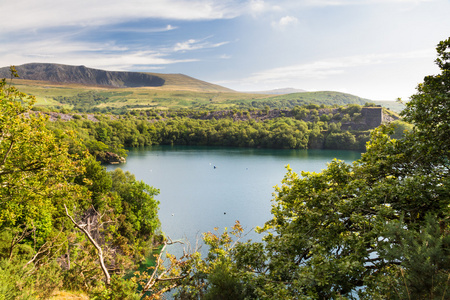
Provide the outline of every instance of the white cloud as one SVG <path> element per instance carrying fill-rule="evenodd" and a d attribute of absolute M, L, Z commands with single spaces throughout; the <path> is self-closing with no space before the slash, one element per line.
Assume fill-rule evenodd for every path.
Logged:
<path fill-rule="evenodd" d="M 173 26 L 169 24 L 168 26 L 157 28 L 140 28 L 142 27 L 136 28 L 132 28 L 134 27 L 128 28 L 121 28 L 111 29 L 108 31 L 121 32 L 126 32 L 145 33 L 150 33 L 165 32 L 178 29 L 178 27 L 177 26 Z"/>
<path fill-rule="evenodd" d="M 272 27 L 277 28 L 283 30 L 288 27 L 294 25 L 298 23 L 298 19 L 296 17 L 290 16 L 285 16 L 280 19 L 280 20 L 276 22 L 272 22 Z"/>
<path fill-rule="evenodd" d="M 268 3 L 263 0 L 250 0 L 247 5 L 247 7 L 246 12 L 255 17 L 257 17 L 262 14 L 267 12 L 276 11 L 282 11 L 282 7 L 281 7 L 277 4 L 272 4 Z"/>
<path fill-rule="evenodd" d="M 251 12 L 256 13 L 261 13 L 267 10 L 267 6 L 265 2 L 262 0 L 251 0 L 248 5 Z"/>
<path fill-rule="evenodd" d="M 307 0 L 302 3 L 304 4 L 312 6 L 335 6 L 358 5 L 377 4 L 396 3 L 401 3 L 406 4 L 408 3 L 413 4 L 417 4 L 436 1 L 437 0 Z"/>
<path fill-rule="evenodd" d="M 65 0 L 56 1 L 52 0 L 16 0 L 12 1 L 3 1 L 0 5 L 2 13 L 8 12 L 16 15 L 15 19 L 0 18 L 0 27 L 4 31 L 34 30 L 38 29 L 65 26 L 94 26 L 112 24 L 144 18 L 153 18 L 179 20 L 206 20 L 232 18 L 236 17 L 242 11 L 235 2 L 214 0 L 154 0 L 150 1 L 132 0 L 125 1 L 121 0 L 100 0 L 96 1 L 86 0 L 69 1 Z"/>
<path fill-rule="evenodd" d="M 215 48 L 230 43 L 228 42 L 211 43 L 203 41 L 206 39 L 198 40 L 194 39 L 190 39 L 188 40 L 183 42 L 175 43 L 177 44 L 173 47 L 173 51 L 177 52 L 180 51 L 184 52 L 187 51 L 197 50 L 207 48 Z"/>
<path fill-rule="evenodd" d="M 170 54 L 163 51 L 131 50 L 121 47 L 116 47 L 114 44 L 102 43 L 72 42 L 68 43 L 64 40 L 45 40 L 43 41 L 36 41 L 28 43 L 26 47 L 22 47 L 19 43 L 11 43 L 3 46 L 0 50 L 0 66 L 17 65 L 32 62 L 37 62 L 60 63 L 72 65 L 85 65 L 90 67 L 108 70 L 133 70 L 140 66 L 150 66 L 157 67 L 172 64 L 199 61 L 195 59 L 176 59 L 169 56 Z M 146 67 L 147 70 L 152 67 Z"/>
<path fill-rule="evenodd" d="M 270 69 L 255 73 L 245 80 L 249 82 L 258 83 L 271 82 L 269 83 L 279 82 L 279 83 L 296 81 L 304 79 L 317 79 L 322 80 L 337 75 L 349 72 L 349 69 L 357 67 L 368 67 L 372 65 L 390 64 L 399 60 L 412 60 L 420 58 L 434 58 L 435 54 L 434 49 L 429 49 L 400 53 L 393 53 L 377 54 L 363 55 L 322 60 L 308 63 Z"/>

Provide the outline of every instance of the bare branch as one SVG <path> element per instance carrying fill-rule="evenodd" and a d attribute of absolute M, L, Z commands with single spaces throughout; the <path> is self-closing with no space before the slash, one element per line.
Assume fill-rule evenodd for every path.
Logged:
<path fill-rule="evenodd" d="M 17 232 L 13 238 L 12 238 L 10 247 L 9 260 L 13 259 L 12 258 L 13 252 L 14 247 L 22 241 L 22 240 L 33 232 L 35 231 L 35 230 L 34 226 L 31 230 L 27 230 L 26 226 L 20 235 L 20 237 L 18 233 Z M 19 228 L 21 227 L 20 225 Z"/>
<path fill-rule="evenodd" d="M 65 204 L 64 205 L 66 213 L 66 214 L 70 219 L 74 225 L 84 233 L 97 250 L 100 263 L 103 272 L 105 276 L 107 286 L 108 285 L 110 285 L 110 275 L 104 263 L 104 260 L 103 253 L 102 249 L 87 230 L 83 227 L 77 224 L 73 218 L 69 213 L 67 208 Z"/>
<path fill-rule="evenodd" d="M 163 247 L 160 252 L 156 261 L 156 265 L 152 274 L 150 278 L 147 282 L 142 291 L 142 296 L 155 285 L 159 281 L 173 281 L 182 279 L 186 278 L 189 274 L 185 274 L 180 276 L 164 278 L 163 277 L 173 269 L 176 265 L 172 265 L 158 276 L 157 277 L 157 273 L 161 265 L 161 263 L 165 261 L 161 258 L 167 245 L 171 245 L 176 243 L 185 244 L 180 240 L 174 241 L 169 237 L 166 238 L 170 241 L 169 242 L 165 241 Z M 177 286 L 179 284 L 175 283 L 170 286 L 163 289 L 156 294 L 159 295 Z M 183 250 L 184 255 L 179 259 L 182 259 L 188 256 L 186 252 Z"/>

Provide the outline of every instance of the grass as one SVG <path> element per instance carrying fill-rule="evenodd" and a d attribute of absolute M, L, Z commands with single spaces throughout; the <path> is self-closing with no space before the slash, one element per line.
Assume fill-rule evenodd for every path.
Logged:
<path fill-rule="evenodd" d="M 60 291 L 55 291 L 49 299 L 50 300 L 61 300 L 65 299 L 72 300 L 89 300 L 89 299 L 88 295 L 85 294 L 80 292 Z"/>
<path fill-rule="evenodd" d="M 349 94 L 331 91 L 320 91 L 316 92 L 310 92 L 294 93 L 285 95 L 281 95 L 270 98 L 276 100 L 302 100 L 308 102 L 320 104 L 323 102 L 326 104 L 324 101 L 329 102 L 330 100 L 339 105 L 352 104 L 358 104 L 363 105 L 367 102 L 372 102 L 371 100 L 363 98 Z"/>
<path fill-rule="evenodd" d="M 163 78 L 167 81 L 163 87 L 117 88 L 97 86 L 85 86 L 78 84 L 67 84 L 17 79 L 13 80 L 13 84 L 22 91 L 36 97 L 37 101 L 36 105 L 46 107 L 65 107 L 70 109 L 71 106 L 62 104 L 55 100 L 58 96 L 67 97 L 73 97 L 90 91 L 107 98 L 107 102 L 96 106 L 100 108 L 110 107 L 119 109 L 125 106 L 134 107 L 141 109 L 149 108 L 168 109 L 178 109 L 187 108 L 191 109 L 208 107 L 219 110 L 236 108 L 243 105 L 249 107 L 256 103 L 266 104 L 278 103 L 280 108 L 291 105 L 313 103 L 330 105 L 334 104 L 343 105 L 352 103 L 361 105 L 371 101 L 353 95 L 330 91 L 297 93 L 282 95 L 254 94 L 237 92 L 180 74 L 165 74 Z M 401 111 L 396 102 L 382 101 L 375 102 L 394 111 Z"/>
<path fill-rule="evenodd" d="M 381 105 L 384 107 L 385 107 L 394 112 L 399 113 L 406 107 L 405 105 L 399 102 L 395 101 L 374 101 L 376 104 Z"/>

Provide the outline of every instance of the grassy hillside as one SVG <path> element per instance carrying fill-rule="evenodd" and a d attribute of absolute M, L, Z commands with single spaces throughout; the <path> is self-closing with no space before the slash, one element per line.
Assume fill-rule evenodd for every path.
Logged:
<path fill-rule="evenodd" d="M 307 103 L 324 104 L 328 104 L 331 102 L 338 105 L 355 104 L 363 105 L 367 102 L 372 102 L 371 100 L 344 93 L 331 91 L 320 91 L 316 92 L 306 92 L 289 94 L 285 95 L 281 95 L 271 98 L 271 100 L 283 100 L 288 101 L 295 100 L 299 100 L 303 101 Z"/>
<path fill-rule="evenodd" d="M 165 79 L 167 80 L 165 85 L 161 87 L 121 88 L 112 88 L 89 86 L 84 86 L 76 84 L 68 84 L 52 83 L 40 81 L 24 80 L 18 79 L 14 80 L 14 85 L 26 93 L 36 96 L 37 106 L 60 107 L 71 108 L 75 105 L 64 103 L 68 101 L 62 101 L 61 97 L 76 99 L 85 97 L 88 94 L 97 96 L 105 100 L 93 105 L 101 109 L 106 107 L 115 108 L 156 108 L 160 109 L 177 108 L 192 108 L 208 106 L 213 106 L 219 108 L 225 108 L 230 106 L 229 101 L 262 98 L 267 98 L 267 95 L 240 93 L 236 92 L 183 75 L 168 75 Z"/>
<path fill-rule="evenodd" d="M 217 85 L 191 77 L 186 75 L 180 74 L 172 74 L 150 73 L 146 73 L 148 74 L 157 76 L 165 80 L 164 86 L 158 88 L 164 90 L 180 90 L 202 92 L 209 92 L 232 93 L 236 93 L 233 90 Z"/>
<path fill-rule="evenodd" d="M 37 107 L 46 107 L 59 109 L 63 108 L 81 111 L 123 112 L 132 109 L 180 109 L 184 108 L 195 109 L 211 109 L 254 108 L 291 108 L 312 103 L 320 105 L 335 105 L 357 104 L 361 105 L 372 101 L 348 94 L 328 91 L 320 92 L 308 92 L 278 95 L 243 93 L 237 92 L 180 74 L 168 74 L 164 76 L 165 86 L 156 87 L 118 88 L 95 86 L 86 86 L 78 84 L 66 84 L 32 80 L 15 79 L 13 83 L 22 91 L 37 97 Z"/>
<path fill-rule="evenodd" d="M 394 112 L 399 113 L 405 108 L 405 105 L 399 102 L 395 101 L 380 101 L 376 100 L 372 102 L 376 103 L 374 104 L 380 105 Z"/>
<path fill-rule="evenodd" d="M 294 92 L 289 94 L 275 95 L 269 92 L 265 94 L 261 92 L 247 93 L 234 91 L 230 89 L 181 74 L 144 73 L 140 72 L 114 72 L 94 69 L 78 66 L 33 63 L 16 67 L 18 74 L 24 76 L 19 79 L 14 79 L 14 83 L 21 91 L 36 96 L 37 102 L 37 107 L 47 107 L 51 109 L 69 109 L 81 112 L 106 112 L 123 113 L 129 110 L 142 109 L 211 109 L 215 110 L 232 109 L 249 109 L 253 108 L 264 109 L 282 109 L 311 104 L 324 105 L 340 105 L 355 104 L 362 105 L 373 101 L 349 94 L 331 91 L 309 92 Z M 377 101 L 377 103 L 394 111 L 399 112 L 402 108 L 399 103 Z M 0 77 L 9 77 L 9 68 L 0 68 Z"/>

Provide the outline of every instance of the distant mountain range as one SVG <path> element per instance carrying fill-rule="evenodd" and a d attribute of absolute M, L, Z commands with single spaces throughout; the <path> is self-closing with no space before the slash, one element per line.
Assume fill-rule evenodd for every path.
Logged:
<path fill-rule="evenodd" d="M 63 83 L 74 83 L 86 85 L 96 85 L 116 87 L 125 87 L 160 86 L 164 85 L 165 80 L 159 76 L 135 72 L 114 72 L 88 68 L 84 66 L 73 66 L 57 64 L 39 63 L 31 63 L 18 66 L 15 67 L 21 79 L 36 80 Z M 9 77 L 9 67 L 0 68 L 0 77 Z"/>
<path fill-rule="evenodd" d="M 203 81 L 181 74 L 162 74 L 156 73 L 132 72 L 108 71 L 90 68 L 83 66 L 73 66 L 60 64 L 44 63 L 30 63 L 15 67 L 21 79 L 67 84 L 74 84 L 122 88 L 137 87 L 164 87 L 170 89 L 176 89 L 180 87 L 187 89 L 202 91 L 223 92 L 233 92 L 233 90 Z M 4 67 L 0 69 L 0 78 L 6 78 L 10 77 L 9 67 Z"/>
<path fill-rule="evenodd" d="M 403 107 L 397 107 L 393 101 L 385 103 L 373 101 L 348 94 L 330 91 L 310 92 L 303 90 L 291 88 L 276 89 L 267 91 L 239 92 L 214 84 L 181 74 L 171 74 L 136 72 L 107 71 L 80 66 L 75 66 L 47 63 L 31 63 L 17 66 L 16 69 L 20 77 L 14 84 L 21 84 L 21 90 L 37 97 L 38 105 L 59 106 L 64 105 L 57 100 L 62 96 L 77 99 L 89 91 L 100 94 L 108 104 L 102 103 L 96 105 L 103 107 L 108 105 L 112 107 L 145 108 L 153 107 L 162 108 L 186 108 L 211 106 L 230 107 L 234 105 L 249 105 L 255 107 L 263 106 L 276 107 L 289 107 L 311 103 L 330 105 L 344 105 L 352 103 L 362 105 L 367 102 L 375 102 L 399 112 Z M 2 67 L 0 71 L 0 78 L 10 78 L 9 67 Z M 107 92 L 104 88 L 110 88 Z"/>

